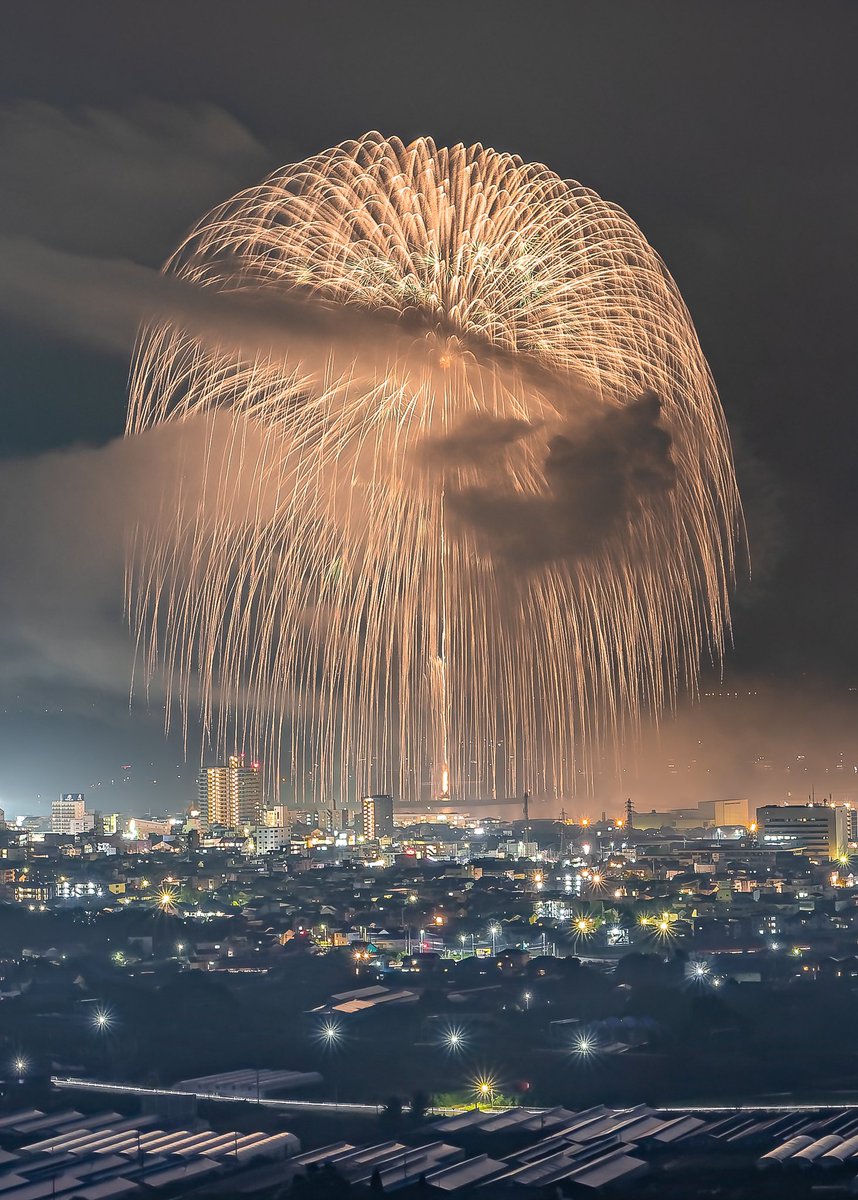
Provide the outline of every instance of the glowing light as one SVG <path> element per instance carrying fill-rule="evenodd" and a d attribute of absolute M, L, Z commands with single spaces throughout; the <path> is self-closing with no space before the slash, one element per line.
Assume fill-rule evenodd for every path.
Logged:
<path fill-rule="evenodd" d="M 97 1007 L 92 1016 L 92 1023 L 95 1029 L 100 1032 L 107 1032 L 112 1026 L 113 1022 L 111 1013 L 106 1009 Z"/>
<path fill-rule="evenodd" d="M 639 917 L 640 924 L 651 928 L 655 937 L 661 940 L 668 940 L 677 935 L 680 918 L 676 913 L 669 911 L 662 911 L 658 916 Z"/>
<path fill-rule="evenodd" d="M 175 913 L 178 893 L 174 888 L 164 887 L 159 890 L 155 898 L 155 902 L 162 912 L 169 913 Z"/>
<path fill-rule="evenodd" d="M 691 964 L 691 978 L 700 982 L 707 980 L 709 976 L 709 967 L 707 963 L 703 962 L 695 962 Z"/>
<path fill-rule="evenodd" d="M 317 1034 L 318 1038 L 326 1048 L 333 1048 L 337 1046 L 342 1039 L 342 1032 L 340 1024 L 332 1020 L 323 1022 Z"/>
<path fill-rule="evenodd" d="M 18 1055 L 13 1062 L 13 1067 L 15 1072 L 19 1077 L 25 1074 L 29 1065 L 28 1061 L 24 1056 Z"/>
<path fill-rule="evenodd" d="M 580 1057 L 590 1057 L 595 1051 L 595 1043 L 593 1039 L 586 1035 L 580 1035 L 573 1044 L 573 1052 Z"/>
<path fill-rule="evenodd" d="M 590 936 L 595 930 L 595 922 L 593 918 L 583 916 L 579 916 L 573 920 L 573 927 L 578 935 L 585 936 Z"/>
<path fill-rule="evenodd" d="M 494 1096 L 496 1085 L 495 1079 L 489 1075 L 479 1075 L 473 1082 L 472 1087 L 472 1091 L 477 1101 L 483 1100 L 487 1100 L 490 1104 L 494 1104 Z"/>
<path fill-rule="evenodd" d="M 447 1050 L 453 1053 L 457 1053 L 465 1047 L 467 1039 L 463 1030 L 459 1027 L 451 1026 L 444 1031 L 443 1036 L 443 1043 Z"/>
<path fill-rule="evenodd" d="M 724 416 L 687 310 L 664 265 L 628 215 L 577 183 L 483 146 L 440 148 L 424 137 L 409 145 L 371 133 L 272 174 L 203 217 L 164 268 L 176 284 L 174 313 L 142 328 L 132 368 L 127 432 L 169 425 L 198 448 L 175 501 L 153 506 L 130 548 L 128 601 L 146 676 L 164 671 L 167 694 L 221 746 L 252 743 L 278 778 L 283 755 L 295 792 L 327 799 L 348 774 L 359 795 L 383 791 L 416 800 L 430 777 L 433 795 L 520 794 L 529 776 L 561 795 L 592 769 L 600 741 L 674 701 L 679 687 L 695 680 L 701 653 L 722 655 L 742 517 Z M 607 515 L 582 536 L 566 514 L 603 503 L 559 489 L 558 447 L 568 446 L 585 465 L 596 435 L 649 447 L 657 463 L 623 475 Z M 528 518 L 545 507 L 558 514 L 557 538 L 539 517 L 532 536 L 503 513 Z M 494 451 L 473 445 L 483 431 Z"/>

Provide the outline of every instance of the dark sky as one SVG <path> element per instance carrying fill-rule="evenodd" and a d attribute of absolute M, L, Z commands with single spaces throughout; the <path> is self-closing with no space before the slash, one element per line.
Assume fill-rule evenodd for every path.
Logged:
<path fill-rule="evenodd" d="M 430 133 L 439 143 L 479 141 L 544 163 L 625 207 L 665 259 L 693 315 L 734 435 L 755 573 L 737 591 L 729 686 L 767 696 L 755 729 L 761 753 L 789 754 L 793 736 L 813 738 L 814 719 L 843 730 L 844 753 L 855 755 L 850 685 L 858 683 L 855 347 L 858 177 L 855 153 L 858 8 L 854 1 L 720 0 L 507 3 L 503 0 L 434 0 L 430 3 L 210 0 L 51 3 L 11 0 L 0 45 L 0 276 L 0 379 L 5 417 L 0 428 L 0 530 L 5 546 L 0 602 L 0 806 L 30 811 L 60 786 L 73 790 L 129 776 L 101 807 L 184 797 L 176 778 L 181 750 L 162 736 L 159 706 L 127 708 L 131 649 L 117 606 L 113 558 L 97 553 L 118 509 L 129 463 L 110 442 L 122 433 L 128 360 L 123 315 L 100 309 L 78 286 L 80 263 L 159 266 L 189 224 L 212 204 L 280 165 L 372 128 L 404 138 Z M 706 705 L 679 716 L 684 738 L 708 740 Z M 740 771 L 752 750 L 744 744 L 729 785 L 750 789 Z M 797 718 L 795 696 L 813 697 Z M 86 321 L 104 336 L 80 334 Z"/>

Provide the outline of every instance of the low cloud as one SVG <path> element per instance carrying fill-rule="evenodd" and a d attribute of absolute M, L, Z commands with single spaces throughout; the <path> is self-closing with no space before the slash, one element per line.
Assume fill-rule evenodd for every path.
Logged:
<path fill-rule="evenodd" d="M 117 112 L 86 107 L 70 113 L 42 103 L 27 101 L 0 107 L 0 158 L 4 167 L 4 186 L 0 193 L 0 228 L 5 236 L 34 237 L 45 244 L 79 254 L 128 258 L 159 265 L 184 231 L 203 211 L 259 178 L 270 166 L 271 154 L 239 121 L 215 106 L 201 104 L 184 106 L 144 101 Z"/>

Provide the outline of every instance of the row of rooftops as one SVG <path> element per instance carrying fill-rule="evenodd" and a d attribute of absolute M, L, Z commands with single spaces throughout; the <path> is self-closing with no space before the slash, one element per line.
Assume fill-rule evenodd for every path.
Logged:
<path fill-rule="evenodd" d="M 465 1110 L 441 1117 L 409 1141 L 392 1139 L 360 1146 L 343 1140 L 304 1152 L 293 1134 L 160 1127 L 155 1116 L 124 1118 L 114 1111 L 86 1116 L 73 1108 L 50 1114 L 31 1108 L 0 1116 L 0 1192 L 4 1200 L 105 1200 L 142 1194 L 180 1196 L 204 1182 L 226 1194 L 252 1189 L 250 1164 L 264 1172 L 266 1182 L 287 1183 L 296 1175 L 328 1168 L 352 1184 L 369 1184 L 390 1193 L 416 1185 L 443 1195 L 514 1193 L 533 1195 L 550 1186 L 584 1194 L 623 1184 L 650 1173 L 681 1178 L 682 1171 L 694 1172 L 705 1158 L 719 1162 L 728 1151 L 749 1169 L 834 1168 L 858 1177 L 858 1109 L 657 1110 L 645 1105 L 622 1110 L 600 1105 L 579 1112 L 563 1107 L 548 1109 Z"/>
<path fill-rule="evenodd" d="M 292 1133 L 262 1133 L 216 1132 L 210 1129 L 165 1129 L 158 1126 L 156 1116 L 125 1118 L 112 1111 L 87 1116 L 73 1109 L 49 1114 L 31 1108 L 0 1116 L 0 1141 L 7 1147 L 0 1150 L 0 1194 L 6 1200 L 56 1200 L 72 1196 L 77 1200 L 106 1200 L 143 1194 L 174 1194 L 206 1178 L 217 1179 L 252 1163 L 272 1162 L 300 1151 L 300 1142 Z"/>

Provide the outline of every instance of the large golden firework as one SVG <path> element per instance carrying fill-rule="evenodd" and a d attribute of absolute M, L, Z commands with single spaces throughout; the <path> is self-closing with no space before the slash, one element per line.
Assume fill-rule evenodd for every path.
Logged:
<path fill-rule="evenodd" d="M 198 703 L 207 736 L 226 749 L 248 744 L 290 773 L 298 795 L 322 800 L 387 790 L 405 798 L 503 796 L 525 789 L 547 797 L 568 795 L 588 769 L 594 747 L 633 731 L 644 711 L 657 711 L 695 683 L 701 654 L 722 654 L 741 513 L 724 415 L 687 311 L 666 268 L 627 214 L 577 183 L 483 146 L 440 148 L 423 137 L 410 145 L 372 133 L 277 172 L 204 217 L 168 262 L 164 273 L 197 299 L 142 330 L 130 380 L 129 434 L 163 423 L 198 421 L 202 479 L 137 531 L 129 569 L 130 605 L 149 675 L 162 669 L 187 721 Z"/>

